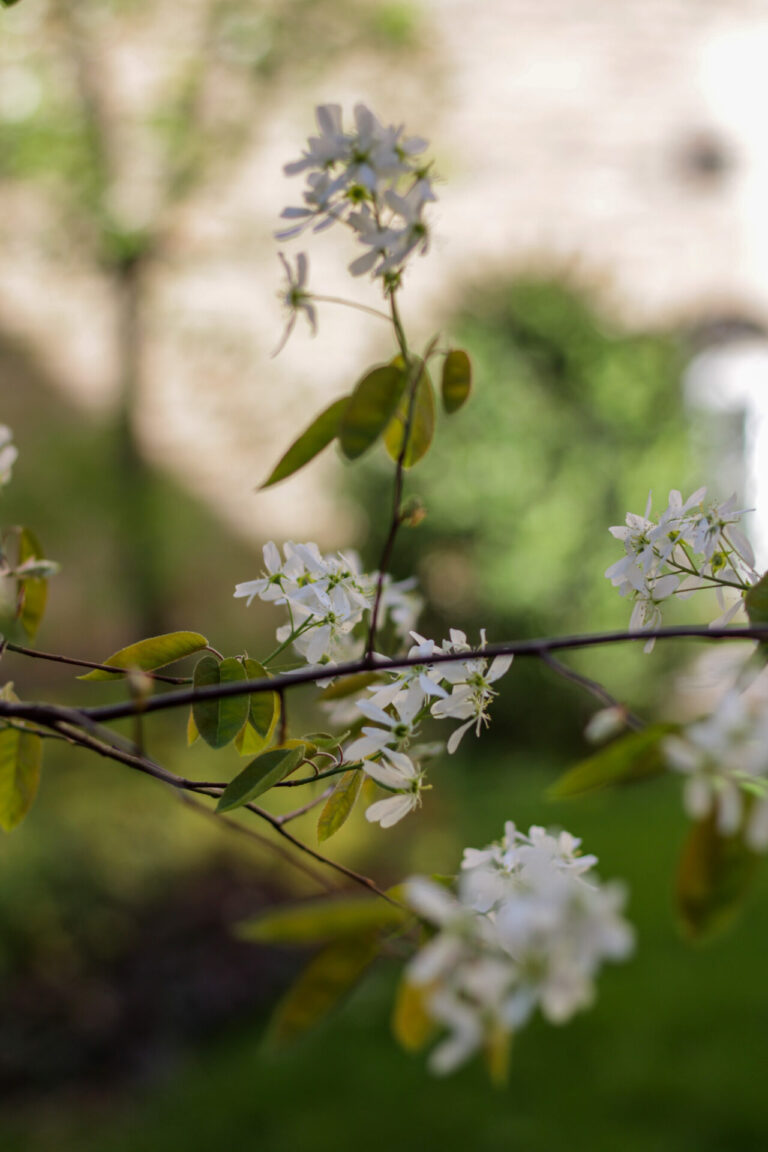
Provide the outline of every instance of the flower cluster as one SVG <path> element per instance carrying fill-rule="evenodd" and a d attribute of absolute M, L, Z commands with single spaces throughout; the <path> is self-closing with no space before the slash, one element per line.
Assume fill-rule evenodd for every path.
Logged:
<path fill-rule="evenodd" d="M 725 694 L 715 710 L 709 717 L 686 727 L 680 735 L 671 735 L 663 741 L 662 750 L 670 767 L 685 776 L 684 802 L 687 813 L 694 819 L 702 819 L 715 811 L 718 829 L 722 835 L 732 835 L 743 828 L 747 843 L 756 851 L 768 851 L 768 709 L 765 698 L 733 689 Z"/>
<path fill-rule="evenodd" d="M 602 885 L 591 873 L 597 858 L 579 855 L 580 841 L 566 832 L 555 834 L 535 825 L 526 835 L 508 821 L 503 839 L 481 850 L 466 849 L 457 894 L 425 878 L 413 878 L 406 884 L 406 899 L 415 912 L 437 930 L 410 963 L 404 979 L 422 994 L 423 1008 L 434 1024 L 448 1033 L 431 1052 L 430 1068 L 437 1073 L 449 1073 L 499 1036 L 508 1037 L 524 1025 L 537 1007 L 549 1021 L 560 1024 L 593 1001 L 595 975 L 604 959 L 623 960 L 633 948 L 633 932 L 621 914 L 625 897 L 620 885 Z"/>
<path fill-rule="evenodd" d="M 311 225 L 316 232 L 339 221 L 351 228 L 366 251 L 349 268 L 354 276 L 370 273 L 390 287 L 396 284 L 407 258 L 416 250 L 426 253 L 430 235 L 424 216 L 425 205 L 436 199 L 429 175 L 429 165 L 418 159 L 428 145 L 424 139 L 405 136 L 403 126 L 383 125 L 367 107 L 359 103 L 354 110 L 354 129 L 344 130 L 340 105 L 321 105 L 315 110 L 320 135 L 310 137 L 301 159 L 284 166 L 286 175 L 306 173 L 304 206 L 285 208 L 283 218 L 299 222 L 277 234 L 279 239 L 290 239 Z"/>
<path fill-rule="evenodd" d="M 656 520 L 652 519 L 650 494 L 644 516 L 628 513 L 625 526 L 611 526 L 610 533 L 624 544 L 625 556 L 608 568 L 605 574 L 624 596 L 630 596 L 634 602 L 630 630 L 654 631 L 662 624 L 661 603 L 672 595 L 684 597 L 704 588 L 715 588 L 723 614 L 712 625 L 722 626 L 731 620 L 742 604 L 741 595 L 726 608 L 722 589 L 731 587 L 743 594 L 758 578 L 752 548 L 738 525 L 745 510 L 737 509 L 735 496 L 722 503 L 705 501 L 706 489 L 700 488 L 684 502 L 678 490 L 670 491 L 668 506 Z M 651 638 L 644 649 L 649 652 L 654 645 Z"/>
<path fill-rule="evenodd" d="M 370 687 L 371 697 L 356 700 L 356 707 L 371 724 L 362 726 L 361 734 L 345 750 L 346 761 L 361 759 L 364 772 L 396 795 L 372 805 L 366 812 L 367 817 L 387 828 L 420 805 L 420 792 L 425 788 L 425 773 L 414 765 L 412 757 L 429 758 L 441 745 L 414 745 L 418 739 L 420 722 L 429 716 L 438 719 L 459 719 L 464 721 L 451 735 L 447 743 L 448 753 L 455 752 L 463 735 L 474 725 L 477 736 L 488 721 L 488 706 L 497 693 L 491 686 L 507 671 L 512 662 L 512 656 L 498 656 L 490 662 L 481 656 L 466 660 L 434 662 L 433 656 L 472 651 L 463 632 L 451 630 L 449 639 L 440 646 L 414 632 L 410 633 L 416 642 L 409 652 L 409 658 L 423 658 L 424 663 L 413 665 L 398 673 L 386 684 L 376 683 Z M 481 635 L 481 647 L 485 647 L 485 631 Z M 392 756 L 398 756 L 401 762 L 392 764 Z M 403 755 L 407 748 L 411 756 Z"/>
<path fill-rule="evenodd" d="M 289 622 L 279 628 L 276 635 L 281 650 L 291 643 L 310 665 L 316 665 L 354 658 L 361 654 L 362 638 L 356 631 L 375 602 L 378 574 L 362 573 L 358 556 L 352 552 L 322 555 L 316 544 L 286 542 L 283 547 L 283 558 L 274 542 L 268 542 L 263 549 L 265 572 L 260 578 L 236 585 L 234 597 L 247 599 L 249 606 L 255 597 L 288 608 Z M 394 582 L 386 575 L 383 585 L 380 609 L 383 623 L 389 618 L 398 636 L 407 635 L 420 612 L 421 602 L 413 587 L 413 581 Z"/>
<path fill-rule="evenodd" d="M 0 424 L 0 487 L 2 487 L 10 481 L 12 472 L 12 468 L 18 457 L 18 451 L 12 442 L 13 436 L 12 430 L 4 424 Z"/>

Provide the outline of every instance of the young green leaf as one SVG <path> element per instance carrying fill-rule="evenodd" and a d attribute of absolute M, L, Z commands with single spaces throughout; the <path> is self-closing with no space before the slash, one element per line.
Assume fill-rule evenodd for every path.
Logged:
<path fill-rule="evenodd" d="M 202 738 L 212 747 L 217 749 L 225 746 L 235 738 L 245 723 L 249 712 L 249 698 L 245 695 L 208 700 L 204 699 L 194 701 L 192 707 L 195 724 Z M 214 685 L 246 681 L 246 673 L 241 662 L 235 658 L 229 658 L 219 662 L 214 656 L 204 656 L 197 663 L 194 674 L 194 689 Z"/>
<path fill-rule="evenodd" d="M 359 770 L 350 770 L 342 775 L 340 780 L 333 792 L 324 805 L 319 816 L 317 828 L 318 840 L 322 842 L 334 835 L 345 823 L 353 808 L 359 792 L 363 773 Z"/>
<path fill-rule="evenodd" d="M 407 445 L 402 465 L 408 469 L 418 462 L 426 453 L 433 439 L 435 420 L 435 407 L 432 383 L 428 373 L 425 368 L 421 372 L 416 389 L 412 416 Z M 384 442 L 388 453 L 393 460 L 398 461 L 402 449 L 409 406 L 409 391 L 401 397 L 397 410 L 384 435 Z"/>
<path fill-rule="evenodd" d="M 396 995 L 392 1019 L 393 1034 L 402 1047 L 409 1052 L 418 1052 L 426 1046 L 436 1031 L 436 1025 L 427 1010 L 425 1001 L 431 990 L 429 986 L 413 984 L 404 978 L 399 984 Z"/>
<path fill-rule="evenodd" d="M 359 381 L 347 403 L 340 425 L 339 440 L 342 451 L 349 460 L 355 459 L 364 453 L 384 432 L 395 414 L 406 383 L 406 377 L 401 368 L 391 364 L 373 369 Z"/>
<path fill-rule="evenodd" d="M 751 624 L 756 625 L 768 624 L 768 572 L 766 572 L 757 583 L 748 590 L 744 596 L 745 607 Z"/>
<path fill-rule="evenodd" d="M 187 746 L 190 747 L 196 743 L 200 737 L 200 734 L 195 723 L 193 711 L 190 709 L 187 722 Z"/>
<path fill-rule="evenodd" d="M 258 692 L 250 695 L 249 722 L 262 739 L 266 746 L 272 738 L 281 713 L 280 695 L 276 692 Z M 269 678 L 269 673 L 261 664 L 254 660 L 246 658 L 243 663 L 246 674 L 248 680 Z"/>
<path fill-rule="evenodd" d="M 47 602 L 48 588 L 47 579 L 39 577 L 31 577 L 19 581 L 20 610 L 19 619 L 24 631 L 31 640 L 36 635 L 42 620 Z M 20 533 L 19 540 L 18 562 L 20 566 L 29 560 L 44 560 L 44 553 L 35 535 L 28 528 L 23 528 Z"/>
<path fill-rule="evenodd" d="M 380 678 L 380 674 L 375 672 L 355 673 L 338 679 L 324 690 L 319 698 L 323 701 L 328 701 L 346 698 L 351 695 L 360 693 L 371 684 L 377 682 Z"/>
<path fill-rule="evenodd" d="M 324 948 L 312 959 L 278 1006 L 272 1020 L 269 1036 L 273 1043 L 282 1044 L 292 1041 L 313 1027 L 332 1011 L 357 983 L 363 974 L 376 958 L 379 950 L 378 933 L 372 932 L 335 941 Z"/>
<path fill-rule="evenodd" d="M 208 640 L 199 633 L 187 631 L 179 631 L 145 639 L 119 650 L 106 659 L 103 664 L 124 670 L 137 669 L 143 671 L 154 671 L 207 648 Z M 124 675 L 124 671 L 110 672 L 99 669 L 95 669 L 78 677 L 81 680 L 109 680 L 118 679 Z"/>
<path fill-rule="evenodd" d="M 561 776 L 549 790 L 550 799 L 564 799 L 595 791 L 608 786 L 651 778 L 661 774 L 666 770 L 660 747 L 662 739 L 671 732 L 676 730 L 674 725 L 656 724 L 614 740 Z"/>
<path fill-rule="evenodd" d="M 449 352 L 445 358 L 442 369 L 441 390 L 443 405 L 446 414 L 451 415 L 464 405 L 471 392 L 472 376 L 471 364 L 466 351 L 456 349 Z"/>
<path fill-rule="evenodd" d="M 294 474 L 312 460 L 328 446 L 338 434 L 342 416 L 349 403 L 350 397 L 346 396 L 333 403 L 321 413 L 289 448 L 277 464 L 268 478 L 259 486 L 263 490 Z"/>
<path fill-rule="evenodd" d="M 376 897 L 362 896 L 346 896 L 314 900 L 280 906 L 254 919 L 242 922 L 237 927 L 237 934 L 244 939 L 265 943 L 305 945 L 344 938 L 374 929 L 391 929 L 401 925 L 413 915 L 407 910 Z"/>
<path fill-rule="evenodd" d="M 0 828 L 7 832 L 12 831 L 24 818 L 32 805 L 39 785 L 42 757 L 42 740 L 38 735 L 13 728 L 0 729 Z"/>
<path fill-rule="evenodd" d="M 288 750 L 279 748 L 263 753 L 248 764 L 228 785 L 217 804 L 216 812 L 226 812 L 245 805 L 267 791 L 297 767 L 305 756 L 305 745 Z"/>
<path fill-rule="evenodd" d="M 254 756 L 263 751 L 271 744 L 281 713 L 281 703 L 279 694 L 275 692 L 259 692 L 251 695 L 247 721 L 235 739 L 236 748 L 240 756 Z M 248 679 L 269 679 L 269 673 L 261 664 L 246 657 L 242 662 Z"/>
<path fill-rule="evenodd" d="M 742 831 L 734 835 L 722 836 L 717 829 L 715 812 L 693 825 L 683 849 L 677 877 L 677 903 L 681 926 L 686 935 L 697 940 L 705 940 L 714 936 L 729 926 L 740 910 L 755 874 L 759 856 L 746 845 Z"/>

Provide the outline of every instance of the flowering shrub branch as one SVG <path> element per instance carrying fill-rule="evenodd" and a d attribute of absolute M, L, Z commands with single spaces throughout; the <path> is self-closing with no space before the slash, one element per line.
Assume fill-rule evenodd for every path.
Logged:
<path fill-rule="evenodd" d="M 282 241 L 340 225 L 350 230 L 364 251 L 349 265 L 352 276 L 370 275 L 383 293 L 386 312 L 312 292 L 307 255 L 280 256 L 287 282 L 279 295 L 288 317 L 279 352 L 302 314 L 315 334 L 319 301 L 363 307 L 391 325 L 393 358 L 365 370 L 351 392 L 327 406 L 287 449 L 261 487 L 275 485 L 303 468 L 334 441 L 351 462 L 380 442 L 394 463 L 391 512 L 377 572 L 365 572 L 354 551 L 323 554 L 314 542 L 266 543 L 261 574 L 236 585 L 235 598 L 270 603 L 281 615 L 273 649 L 258 662 L 245 654 L 224 657 L 200 632 L 182 631 L 140 640 L 96 663 L 30 648 L 43 617 L 49 580 L 57 571 L 29 529 L 11 529 L 3 537 L 0 563 L 3 651 L 88 669 L 81 680 L 125 680 L 130 698 L 114 704 L 73 707 L 19 700 L 9 683 L 0 690 L 0 827 L 10 832 L 32 806 L 40 775 L 43 739 L 60 739 L 172 787 L 186 803 L 264 843 L 261 833 L 230 819 L 233 811 L 253 816 L 271 829 L 270 845 L 335 898 L 272 913 L 241 929 L 251 939 L 321 943 L 312 968 L 339 996 L 395 940 L 413 943 L 395 1008 L 395 1033 L 409 1050 L 432 1044 L 429 1066 L 438 1074 L 452 1071 L 476 1053 L 483 1053 L 495 1080 L 503 1076 L 509 1042 L 536 1010 L 555 1024 L 591 1004 L 601 963 L 625 959 L 634 947 L 621 886 L 597 881 L 595 860 L 569 832 L 532 826 L 526 834 L 508 820 L 501 840 L 467 851 L 455 883 L 416 876 L 390 891 L 295 836 L 287 825 L 316 809 L 318 842 L 333 837 L 363 799 L 366 820 L 384 831 L 417 812 L 439 780 L 441 758 L 484 733 L 515 658 L 535 658 L 600 701 L 586 734 L 599 748 L 553 785 L 556 795 L 569 796 L 670 771 L 684 777 L 684 805 L 693 822 L 679 877 L 680 916 L 691 935 L 704 935 L 735 909 L 755 854 L 768 850 L 768 692 L 757 690 L 768 631 L 768 581 L 758 573 L 735 500 L 711 502 L 702 487 L 686 500 L 675 490 L 659 516 L 629 514 L 625 525 L 609 529 L 625 551 L 605 575 L 634 605 L 628 630 L 493 644 L 452 627 L 441 641 L 417 631 L 422 604 L 415 580 L 394 581 L 388 567 L 401 525 L 418 523 L 422 511 L 404 499 L 407 474 L 429 450 L 436 426 L 436 394 L 449 418 L 471 397 L 472 373 L 468 354 L 432 339 L 419 356 L 410 345 L 397 302 L 411 261 L 430 247 L 429 207 L 436 200 L 426 142 L 358 107 L 348 128 L 337 104 L 317 109 L 318 132 L 285 173 L 305 176 L 302 205 L 286 208 Z M 712 714 L 695 724 L 647 724 L 599 683 L 564 664 L 553 654 L 639 640 L 649 653 L 657 639 L 754 640 L 737 683 Z M 176 774 L 147 756 L 140 736 L 130 741 L 107 726 L 118 719 L 189 708 L 188 739 L 219 750 L 232 746 L 248 764 L 225 780 L 201 782 Z M 664 601 L 714 588 L 723 614 L 709 626 L 661 627 Z M 314 684 L 330 730 L 294 735 L 286 709 L 289 690 Z M 309 789 L 292 810 L 278 815 L 261 806 L 261 798 L 277 789 Z M 18 455 L 9 429 L 0 425 L 0 487 L 9 482 Z M 327 875 L 368 890 L 365 897 L 338 894 Z M 161 670 L 194 656 L 193 676 L 169 676 Z M 748 626 L 729 627 L 739 609 L 747 611 Z M 285 1003 L 303 995 L 301 979 Z"/>

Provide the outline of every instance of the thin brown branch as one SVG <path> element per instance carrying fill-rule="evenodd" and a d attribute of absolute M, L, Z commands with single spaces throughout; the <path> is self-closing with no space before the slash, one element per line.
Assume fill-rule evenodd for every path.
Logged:
<path fill-rule="evenodd" d="M 604 686 L 597 681 L 577 672 L 557 659 L 548 652 L 542 652 L 541 657 L 542 661 L 560 676 L 580 686 L 608 707 L 620 708 L 624 716 L 625 722 L 628 727 L 638 731 L 645 727 L 644 721 L 629 710 L 607 691 Z"/>
<path fill-rule="evenodd" d="M 242 836 L 274 853 L 310 878 L 328 893 L 338 892 L 338 887 L 332 883 L 293 852 L 289 851 L 279 843 L 269 839 L 253 829 L 223 814 L 219 814 L 187 793 L 182 791 L 175 793 L 181 802 L 218 824 L 222 824 Z"/>
<path fill-rule="evenodd" d="M 283 825 L 307 813 L 327 800 L 334 790 L 334 785 L 328 787 L 319 795 L 300 807 L 277 817 L 281 825 Z"/>
<path fill-rule="evenodd" d="M 199 784 L 178 776 L 147 758 L 131 754 L 71 728 L 65 721 L 57 720 L 52 726 L 77 744 L 107 758 L 114 760 L 167 784 L 176 790 L 218 797 L 218 792 L 201 789 Z M 398 903 L 389 896 L 370 878 L 317 852 L 283 827 L 282 818 L 272 814 L 250 802 L 242 807 L 246 810 L 253 813 L 268 824 L 281 836 L 301 852 L 325 867 L 330 868 L 394 904 Z"/>
<path fill-rule="evenodd" d="M 130 676 L 131 670 L 85 660 L 37 650 L 29 648 L 10 642 L 5 642 L 5 650 L 32 658 L 95 670 L 108 672 L 118 675 Z M 173 677 L 154 672 L 142 672 L 143 676 L 169 684 L 178 685 L 188 684 L 192 682 L 189 677 Z"/>

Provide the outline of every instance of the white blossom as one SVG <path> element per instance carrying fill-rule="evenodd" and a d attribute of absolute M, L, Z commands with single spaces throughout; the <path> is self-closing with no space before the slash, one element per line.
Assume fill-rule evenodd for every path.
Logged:
<path fill-rule="evenodd" d="M 0 487 L 4 486 L 11 480 L 12 468 L 18 457 L 18 450 L 12 442 L 13 436 L 12 430 L 6 425 L 0 423 Z"/>
<path fill-rule="evenodd" d="M 385 749 L 379 761 L 364 760 L 363 767 L 367 775 L 394 794 L 388 798 L 375 802 L 367 808 L 365 815 L 368 821 L 379 823 L 382 828 L 389 828 L 421 804 L 420 793 L 424 787 L 423 776 L 411 759 L 403 753 L 390 749 Z"/>
<path fill-rule="evenodd" d="M 427 166 L 418 159 L 428 145 L 424 139 L 404 136 L 404 126 L 384 125 L 364 104 L 355 105 L 353 129 L 345 131 L 339 105 L 322 105 L 315 110 L 320 134 L 310 137 L 301 157 L 285 166 L 286 175 L 307 174 L 302 206 L 290 206 L 281 213 L 284 219 L 296 222 L 277 233 L 279 240 L 295 237 L 310 225 L 317 231 L 339 221 L 350 227 L 367 251 L 350 265 L 352 275 L 369 273 L 378 278 L 398 277 L 410 255 L 416 251 L 427 252 L 430 229 L 423 215 L 426 205 L 436 199 Z"/>
<path fill-rule="evenodd" d="M 738 525 L 745 510 L 737 508 L 735 495 L 723 503 L 705 502 L 706 488 L 700 488 L 685 501 L 678 490 L 670 490 L 668 505 L 655 521 L 652 517 L 650 495 L 644 517 L 628 513 L 625 525 L 610 527 L 610 533 L 624 544 L 625 555 L 607 569 L 605 574 L 623 595 L 634 601 L 630 625 L 631 631 L 652 631 L 662 627 L 662 603 L 674 594 L 683 599 L 702 589 L 715 588 L 722 615 L 710 626 L 725 626 L 742 607 L 742 595 L 758 578 L 751 546 Z M 729 604 L 724 597 L 724 588 L 732 588 L 740 595 Z M 654 648 L 652 639 L 644 646 L 647 652 Z"/>
<path fill-rule="evenodd" d="M 711 715 L 684 728 L 679 735 L 671 735 L 662 742 L 662 750 L 670 768 L 685 776 L 684 804 L 689 817 L 702 820 L 714 810 L 719 831 L 724 835 L 736 834 L 747 815 L 745 832 L 748 841 L 758 850 L 768 850 L 768 830 L 765 806 L 768 801 L 768 708 L 761 696 L 749 696 L 734 689 L 725 694 Z"/>
<path fill-rule="evenodd" d="M 431 1053 L 429 1067 L 440 1075 L 454 1070 L 495 1036 L 513 1033 L 523 1026 L 537 1006 L 551 1022 L 561 1023 L 592 1002 L 595 976 L 603 961 L 624 959 L 633 949 L 633 933 L 621 914 L 625 896 L 619 885 L 601 885 L 591 873 L 597 858 L 579 855 L 579 840 L 565 832 L 555 833 L 534 825 L 526 835 L 507 822 L 502 840 L 479 850 L 466 849 L 457 895 L 420 876 L 406 884 L 406 899 L 415 912 L 434 927 L 435 933 L 409 964 L 405 980 L 423 990 L 425 1010 L 445 1034 Z"/>

